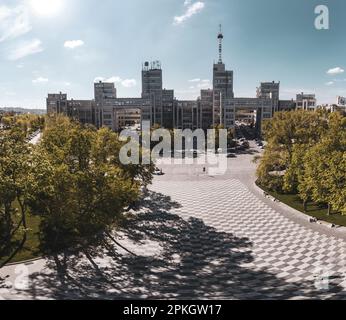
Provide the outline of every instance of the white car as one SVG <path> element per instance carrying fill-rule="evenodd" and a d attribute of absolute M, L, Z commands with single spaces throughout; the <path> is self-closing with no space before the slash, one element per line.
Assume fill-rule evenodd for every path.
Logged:
<path fill-rule="evenodd" d="M 153 174 L 158 176 L 163 175 L 163 174 L 162 170 L 161 170 L 157 168 L 155 169 Z"/>

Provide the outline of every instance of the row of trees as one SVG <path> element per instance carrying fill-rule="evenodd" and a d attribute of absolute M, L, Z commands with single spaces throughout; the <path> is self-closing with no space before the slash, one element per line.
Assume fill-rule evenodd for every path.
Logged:
<path fill-rule="evenodd" d="M 73 122 L 62 116 L 54 116 L 45 118 L 45 127 L 42 140 L 37 146 L 29 146 L 25 140 L 25 130 L 17 125 L 0 132 L 0 257 L 9 256 L 8 262 L 24 244 L 27 236 L 27 219 L 29 212 L 40 217 L 39 239 L 41 252 L 50 255 L 67 249 L 80 250 L 99 243 L 117 225 L 125 209 L 139 198 L 141 188 L 151 183 L 154 165 L 123 165 L 119 160 L 119 152 L 124 143 L 119 141 L 117 134 L 105 128 L 99 130 Z M 20 234 L 23 240 L 13 248 L 13 240 Z"/>
<path fill-rule="evenodd" d="M 295 112 L 281 112 L 276 114 L 272 120 L 265 121 L 263 128 L 265 139 L 268 143 L 257 172 L 259 184 L 271 190 L 282 193 L 298 194 L 303 201 L 305 210 L 309 201 L 328 205 L 330 215 L 332 211 L 346 213 L 346 118 L 338 113 L 299 111 Z"/>
<path fill-rule="evenodd" d="M 10 129 L 14 127 L 18 127 L 28 134 L 29 134 L 36 131 L 41 130 L 44 128 L 45 117 L 31 114 L 16 115 L 15 113 L 3 113 L 5 114 L 0 114 L 0 124 L 6 128 L 6 129 Z"/>

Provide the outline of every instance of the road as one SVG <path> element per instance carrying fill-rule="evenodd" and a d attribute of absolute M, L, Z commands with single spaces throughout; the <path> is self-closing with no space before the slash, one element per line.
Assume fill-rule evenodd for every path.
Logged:
<path fill-rule="evenodd" d="M 56 264 L 50 260 L 40 260 L 25 265 L 9 266 L 0 271 L 0 277 L 6 278 L 8 288 L 0 289 L 0 296 L 9 299 L 27 298 L 32 299 L 77 299 L 81 298 L 102 299 L 150 298 L 159 299 L 344 299 L 346 295 L 346 238 L 344 229 L 335 230 L 316 224 L 311 224 L 305 216 L 283 205 L 266 198 L 254 184 L 256 167 L 252 160 L 260 151 L 252 144 L 252 149 L 234 159 L 227 159 L 228 169 L 224 175 L 211 176 L 203 172 L 204 165 L 161 165 L 165 175 L 156 177 L 148 195 L 141 206 L 115 235 L 116 239 L 126 250 L 113 243 L 104 248 L 100 248 L 88 256 L 68 257 L 65 264 L 57 269 Z M 29 283 L 24 281 L 27 272 Z"/>
<path fill-rule="evenodd" d="M 29 142 L 30 144 L 34 145 L 38 144 L 41 138 L 42 134 L 40 132 L 32 138 Z"/>

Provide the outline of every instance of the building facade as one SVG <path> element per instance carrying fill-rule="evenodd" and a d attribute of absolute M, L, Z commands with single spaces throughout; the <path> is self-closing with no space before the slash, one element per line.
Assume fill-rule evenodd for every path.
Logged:
<path fill-rule="evenodd" d="M 156 125 L 166 128 L 192 129 L 201 128 L 205 130 L 215 126 L 221 125 L 225 128 L 233 128 L 237 121 L 251 123 L 256 122 L 256 127 L 260 132 L 262 119 L 271 119 L 277 111 L 299 109 L 308 110 L 317 110 L 315 95 L 302 93 L 297 95 L 296 100 L 280 100 L 280 82 L 261 82 L 256 92 L 256 97 L 251 98 L 235 97 L 234 90 L 234 72 L 227 69 L 222 56 L 223 37 L 221 27 L 217 37 L 218 42 L 219 56 L 218 62 L 213 64 L 213 77 L 212 88 L 201 90 L 198 100 L 176 100 L 173 90 L 168 90 L 163 88 L 163 71 L 160 61 L 145 62 L 142 67 L 142 89 L 141 98 L 118 98 L 114 83 L 110 83 L 99 81 L 94 84 L 94 100 L 68 100 L 66 93 L 48 94 L 47 101 L 47 113 L 62 113 L 79 120 L 83 123 L 91 123 L 98 128 L 105 126 L 116 131 L 129 127 L 138 126 L 144 121 L 148 121 L 152 125 Z"/>
<path fill-rule="evenodd" d="M 311 94 L 299 93 L 301 94 L 297 94 L 296 101 L 296 108 L 297 110 L 316 111 L 317 107 L 317 102 L 315 94 Z"/>
<path fill-rule="evenodd" d="M 212 127 L 213 125 L 213 111 L 214 95 L 214 91 L 211 89 L 203 89 L 198 100 L 199 114 L 199 122 L 200 128 L 206 130 Z"/>
<path fill-rule="evenodd" d="M 199 118 L 198 101 L 194 100 L 180 100 L 175 102 L 175 128 L 184 130 L 187 129 L 196 130 L 194 129 L 200 128 L 199 123 Z"/>

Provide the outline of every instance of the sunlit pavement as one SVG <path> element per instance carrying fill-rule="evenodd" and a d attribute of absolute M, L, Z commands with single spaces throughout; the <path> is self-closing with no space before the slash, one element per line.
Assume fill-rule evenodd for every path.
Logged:
<path fill-rule="evenodd" d="M 89 257 L 69 257 L 58 273 L 54 261 L 38 261 L 25 266 L 9 266 L 0 271 L 0 276 L 7 277 L 7 287 L 0 290 L 2 298 L 61 299 L 98 298 L 116 299 L 139 298 L 170 299 L 311 299 L 341 299 L 345 298 L 346 276 L 345 231 L 331 230 L 323 226 L 309 223 L 307 218 L 280 204 L 264 198 L 263 194 L 254 186 L 255 165 L 251 160 L 260 151 L 254 148 L 247 154 L 239 155 L 234 159 L 227 159 L 228 169 L 226 175 L 212 176 L 202 170 L 206 165 L 180 166 L 161 165 L 164 175 L 156 177 L 148 195 L 142 205 L 115 236 L 119 245 L 112 243 L 91 253 Z M 27 270 L 30 275 L 29 285 L 24 282 Z"/>

